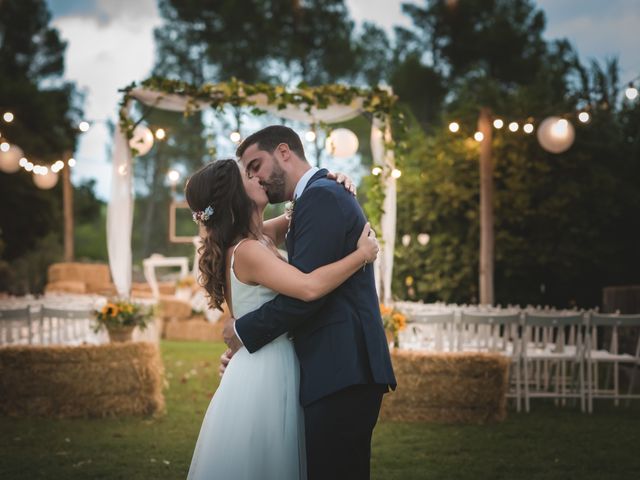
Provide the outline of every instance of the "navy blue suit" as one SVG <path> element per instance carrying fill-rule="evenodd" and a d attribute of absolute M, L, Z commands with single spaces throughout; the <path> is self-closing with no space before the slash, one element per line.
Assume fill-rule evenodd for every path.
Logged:
<path fill-rule="evenodd" d="M 248 351 L 253 353 L 287 331 L 293 338 L 301 370 L 300 401 L 305 410 L 305 421 L 309 478 L 368 478 L 370 436 L 378 416 L 382 393 L 397 387 L 380 314 L 372 265 L 367 265 L 325 297 L 308 303 L 280 294 L 256 310 L 236 320 L 236 330 Z M 321 266 L 337 261 L 354 251 L 366 219 L 356 199 L 339 184 L 326 178 L 327 170 L 319 170 L 310 180 L 296 203 L 286 244 L 290 263 L 303 272 L 310 272 Z M 341 425 L 331 427 L 331 418 Z"/>

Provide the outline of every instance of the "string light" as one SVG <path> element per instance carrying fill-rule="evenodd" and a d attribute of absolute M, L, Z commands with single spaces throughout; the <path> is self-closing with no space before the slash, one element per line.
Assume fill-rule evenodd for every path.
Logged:
<path fill-rule="evenodd" d="M 74 167 L 76 164 L 76 162 L 75 158 L 70 158 L 67 163 L 69 167 Z"/>
<path fill-rule="evenodd" d="M 33 163 L 31 162 L 27 162 L 24 167 L 24 169 L 28 172 L 30 172 L 35 168 Z"/>
<path fill-rule="evenodd" d="M 516 132 L 519 128 L 519 126 L 517 122 L 511 122 L 508 127 L 511 132 Z"/>
<path fill-rule="evenodd" d="M 588 112 L 582 111 L 584 112 L 580 112 L 578 116 L 579 121 L 583 123 L 587 123 L 590 119 L 590 116 Z"/>
<path fill-rule="evenodd" d="M 474 137 L 474 139 L 478 142 L 482 142 L 484 138 L 484 134 L 483 133 L 478 131 L 479 132 L 475 132 Z"/>
<path fill-rule="evenodd" d="M 10 123 L 14 120 L 14 116 L 13 113 L 9 112 L 5 112 L 3 116 L 3 118 L 5 122 Z"/>
<path fill-rule="evenodd" d="M 529 134 L 533 132 L 534 131 L 534 127 L 532 123 L 526 123 L 523 127 L 523 131 L 527 134 Z"/>
<path fill-rule="evenodd" d="M 161 140 L 162 140 L 166 137 L 166 133 L 164 129 L 160 128 L 158 128 L 155 133 L 155 135 L 156 139 Z"/>
<path fill-rule="evenodd" d="M 90 128 L 90 124 L 86 121 L 81 121 L 78 127 L 81 132 L 87 132 Z"/>
<path fill-rule="evenodd" d="M 180 174 L 177 170 L 173 169 L 168 172 L 167 176 L 169 180 L 172 184 L 176 184 L 178 181 L 180 177 Z"/>
<path fill-rule="evenodd" d="M 400 178 L 401 174 L 401 171 L 398 169 L 396 169 L 394 168 L 391 173 L 391 176 L 395 179 L 396 179 Z"/>
<path fill-rule="evenodd" d="M 27 159 L 25 157 L 21 157 L 19 161 L 19 166 L 23 168 L 29 163 Z"/>
<path fill-rule="evenodd" d="M 1 144 L 0 142 L 0 151 L 4 152 L 8 152 L 10 148 L 10 144 L 6 142 L 2 142 Z"/>
<path fill-rule="evenodd" d="M 377 176 L 381 174 L 382 172 L 382 168 L 377 166 L 372 169 L 372 174 L 375 176 Z"/>
<path fill-rule="evenodd" d="M 494 128 L 499 129 L 501 129 L 502 128 L 504 124 L 503 120 L 499 119 L 495 119 L 493 123 Z"/>
<path fill-rule="evenodd" d="M 456 122 L 451 122 L 449 125 L 449 130 L 453 133 L 455 133 L 459 131 L 460 127 L 458 123 Z"/>

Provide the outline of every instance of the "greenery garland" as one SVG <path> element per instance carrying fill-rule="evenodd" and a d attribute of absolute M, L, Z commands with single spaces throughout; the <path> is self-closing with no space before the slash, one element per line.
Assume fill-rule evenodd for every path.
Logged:
<path fill-rule="evenodd" d="M 312 109 L 323 109 L 335 104 L 350 105 L 355 99 L 363 99 L 362 110 L 381 120 L 383 131 L 389 121 L 395 126 L 404 125 L 402 113 L 395 107 L 397 98 L 385 89 L 378 87 L 368 89 L 336 84 L 317 86 L 310 86 L 303 82 L 293 90 L 288 90 L 284 86 L 261 83 L 249 84 L 233 78 L 227 82 L 215 83 L 208 83 L 198 86 L 179 80 L 174 80 L 155 76 L 143 81 L 138 85 L 134 82 L 120 90 L 124 94 L 120 103 L 120 113 L 119 124 L 128 139 L 132 139 L 135 126 L 139 123 L 130 118 L 126 106 L 133 98 L 132 91 L 138 87 L 163 93 L 169 95 L 181 95 L 189 98 L 184 114 L 187 116 L 200 109 L 200 104 L 204 103 L 220 113 L 227 105 L 236 108 L 244 107 L 251 108 L 251 113 L 257 115 L 267 113 L 258 107 L 252 97 L 259 95 L 265 95 L 269 105 L 274 105 L 280 110 L 293 106 L 301 109 L 307 113 L 311 113 Z M 381 218 L 383 213 L 384 193 L 384 182 L 394 166 L 381 164 L 382 174 L 375 176 L 370 174 L 365 180 L 367 191 L 367 202 L 365 206 L 365 212 L 375 231 L 380 231 Z M 394 150 L 396 166 L 400 164 L 401 153 L 396 142 L 387 142 L 384 148 Z"/>

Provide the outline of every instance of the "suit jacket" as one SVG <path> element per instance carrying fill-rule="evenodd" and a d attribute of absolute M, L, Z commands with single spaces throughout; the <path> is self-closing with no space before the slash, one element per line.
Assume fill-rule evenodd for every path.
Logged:
<path fill-rule="evenodd" d="M 372 265 L 368 264 L 327 296 L 308 303 L 280 294 L 256 310 L 236 320 L 236 331 L 251 354 L 287 331 L 292 335 L 301 369 L 300 402 L 305 406 L 327 395 L 356 384 L 378 384 L 396 389 L 396 382 L 380 313 Z M 308 273 L 319 267 L 339 260 L 355 250 L 366 219 L 356 199 L 339 184 L 326 178 L 327 170 L 317 172 L 309 181 L 303 193 L 296 201 L 286 242 L 290 263 L 301 271 Z"/>

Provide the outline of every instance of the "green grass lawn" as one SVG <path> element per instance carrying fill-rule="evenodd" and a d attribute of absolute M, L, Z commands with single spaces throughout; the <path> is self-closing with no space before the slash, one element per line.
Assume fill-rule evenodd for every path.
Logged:
<path fill-rule="evenodd" d="M 508 420 L 500 424 L 484 426 L 454 426 L 381 422 L 376 429 L 373 443 L 372 478 L 379 479 L 640 479 L 640 404 L 615 409 L 607 403 L 596 404 L 596 413 L 589 417 L 572 408 L 556 408 L 549 404 L 534 402 L 531 414 L 510 413 Z M 169 387 L 166 391 L 167 415 L 156 419 L 115 419 L 65 420 L 0 418 L 0 479 L 185 479 L 203 414 L 217 385 L 217 359 L 225 347 L 219 343 L 163 342 L 161 346 Z"/>

